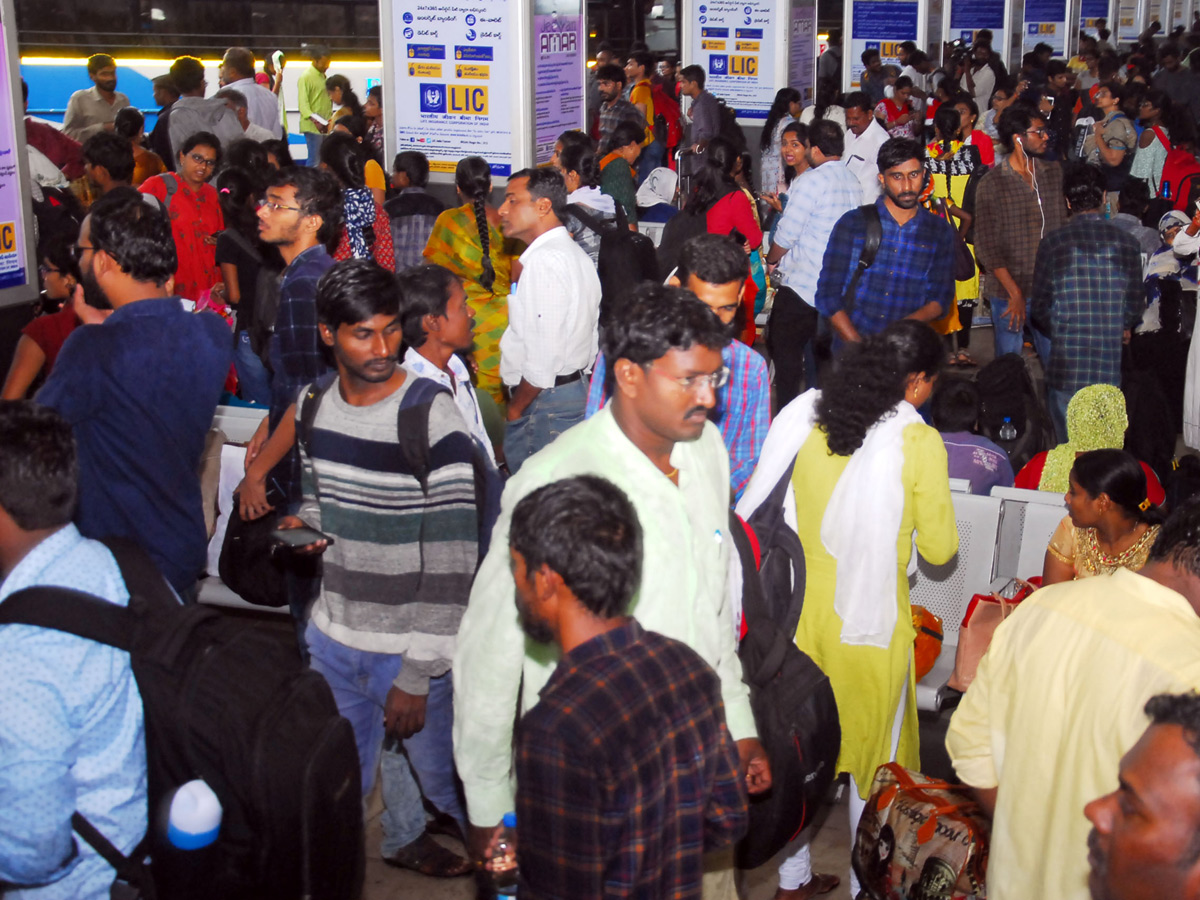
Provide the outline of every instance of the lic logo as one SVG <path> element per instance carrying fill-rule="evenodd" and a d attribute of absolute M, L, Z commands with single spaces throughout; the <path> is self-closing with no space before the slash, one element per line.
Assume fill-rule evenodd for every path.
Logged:
<path fill-rule="evenodd" d="M 403 35 L 405 39 L 412 39 L 414 35 L 414 30 L 410 27 L 406 27 L 403 31 Z"/>
<path fill-rule="evenodd" d="M 727 56 L 723 55 L 712 55 L 710 58 L 710 73 L 713 74 L 723 75 L 727 73 L 728 65 Z"/>
<path fill-rule="evenodd" d="M 420 111 L 424 113 L 446 113 L 446 94 L 443 86 L 438 84 L 422 84 L 420 98 Z"/>

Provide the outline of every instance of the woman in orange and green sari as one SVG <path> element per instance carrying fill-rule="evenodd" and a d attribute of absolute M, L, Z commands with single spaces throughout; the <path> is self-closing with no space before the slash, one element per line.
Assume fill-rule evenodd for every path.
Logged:
<path fill-rule="evenodd" d="M 462 280 L 467 301 L 475 321 L 475 342 L 473 354 L 477 370 L 477 385 L 503 407 L 505 400 L 499 375 L 500 340 L 508 324 L 508 299 L 515 256 L 513 244 L 503 237 L 497 211 L 486 202 L 491 190 L 490 166 L 482 157 L 472 156 L 461 159 L 456 168 L 456 186 L 463 205 L 443 212 L 436 220 L 423 254 L 426 259 L 450 270 Z"/>

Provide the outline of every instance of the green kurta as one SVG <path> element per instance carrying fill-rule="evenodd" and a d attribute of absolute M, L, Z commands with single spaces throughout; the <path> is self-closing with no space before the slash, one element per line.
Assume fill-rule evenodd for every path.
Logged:
<path fill-rule="evenodd" d="M 840 636 L 843 623 L 833 608 L 837 561 L 824 549 L 820 534 L 822 519 L 835 487 L 851 457 L 830 455 L 824 431 L 815 427 L 797 455 L 793 478 L 797 509 L 798 533 L 804 547 L 807 576 L 805 603 L 796 634 L 796 645 L 813 659 L 830 679 L 838 705 L 842 738 L 837 770 L 850 772 L 865 800 L 878 766 L 892 760 L 891 747 L 894 719 L 905 680 L 909 687 L 896 761 L 908 768 L 920 769 L 914 678 L 911 662 L 915 631 L 912 626 L 907 573 L 914 530 L 920 555 L 935 565 L 949 561 L 958 548 L 958 537 L 948 481 L 947 455 L 941 437 L 932 427 L 914 423 L 904 428 L 902 480 L 906 497 L 897 542 L 897 625 L 888 649 L 841 644 Z"/>

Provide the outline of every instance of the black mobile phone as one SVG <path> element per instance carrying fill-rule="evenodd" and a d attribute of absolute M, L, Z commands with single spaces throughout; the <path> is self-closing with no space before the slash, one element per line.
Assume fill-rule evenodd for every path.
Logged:
<path fill-rule="evenodd" d="M 272 538 L 280 544 L 293 548 L 305 547 L 322 539 L 331 545 L 335 542 L 332 537 L 314 529 L 305 527 L 290 529 L 276 529 L 271 532 Z"/>
<path fill-rule="evenodd" d="M 747 241 L 746 237 L 735 227 L 730 231 L 729 235 L 736 241 L 739 246 L 743 246 Z"/>

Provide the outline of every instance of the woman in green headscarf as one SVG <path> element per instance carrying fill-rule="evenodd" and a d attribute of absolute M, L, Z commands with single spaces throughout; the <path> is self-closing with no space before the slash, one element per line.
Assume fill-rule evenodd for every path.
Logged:
<path fill-rule="evenodd" d="M 1033 457 L 1016 475 L 1015 487 L 1066 494 L 1069 487 L 1070 474 L 1076 458 L 1083 453 L 1100 449 L 1123 449 L 1128 422 L 1124 396 L 1118 386 L 1097 384 L 1081 389 L 1070 400 L 1067 410 L 1068 441 Z M 1141 462 L 1146 478 L 1149 498 L 1154 505 L 1162 504 L 1166 494 L 1151 467 Z"/>

